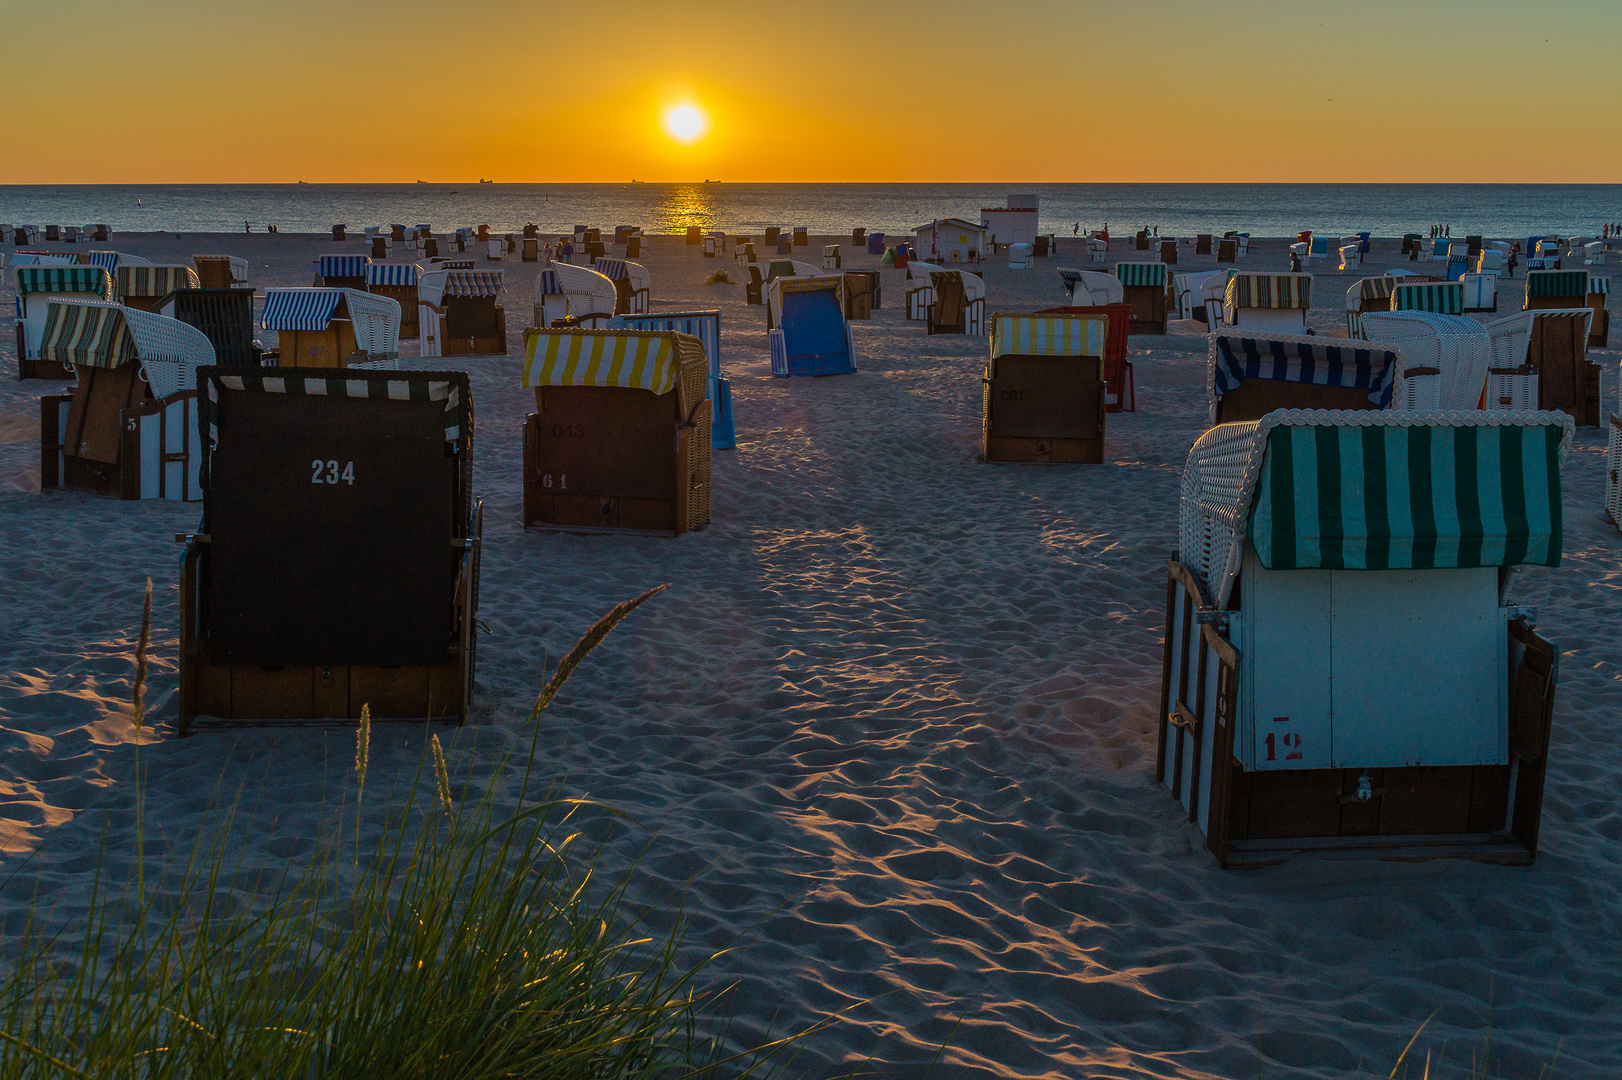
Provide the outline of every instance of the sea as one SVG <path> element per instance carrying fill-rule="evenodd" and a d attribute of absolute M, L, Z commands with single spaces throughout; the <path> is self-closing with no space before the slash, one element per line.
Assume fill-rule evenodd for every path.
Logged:
<path fill-rule="evenodd" d="M 532 223 L 543 232 L 568 232 L 575 226 L 638 226 L 651 234 L 682 232 L 690 226 L 747 234 L 772 226 L 804 226 L 814 234 L 843 235 L 856 227 L 890 233 L 904 233 L 935 219 L 953 216 L 978 221 L 981 208 L 1006 206 L 1009 194 L 1035 195 L 1039 202 L 1039 232 L 1063 234 L 1105 227 L 1119 235 L 1150 226 L 1166 236 L 1237 230 L 1259 237 L 1290 237 L 1303 230 L 1339 235 L 1365 230 L 1384 238 L 1446 225 L 1454 236 L 1525 237 L 1544 233 L 1598 235 L 1606 223 L 1622 222 L 1622 185 L 1126 184 L 782 184 L 707 182 L 697 183 L 528 184 L 492 182 L 385 184 L 0 186 L 0 223 L 77 225 L 106 222 L 117 232 L 262 232 L 271 224 L 288 233 L 328 233 L 333 225 L 428 224 L 439 229 L 482 224 L 507 232 Z"/>

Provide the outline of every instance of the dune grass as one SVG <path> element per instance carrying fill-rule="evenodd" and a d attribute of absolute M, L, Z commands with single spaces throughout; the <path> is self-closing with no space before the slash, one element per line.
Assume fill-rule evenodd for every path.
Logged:
<path fill-rule="evenodd" d="M 701 283 L 705 285 L 736 284 L 730 276 L 729 271 L 722 269 L 717 269 L 709 274 Z"/>
<path fill-rule="evenodd" d="M 133 881 L 114 880 L 105 857 L 97 869 L 89 918 L 69 929 L 32 924 L 0 945 L 0 1075 L 8 1078 L 186 1080 L 479 1080 L 483 1078 L 672 1078 L 774 1071 L 787 1040 L 728 1058 L 712 995 L 698 984 L 708 960 L 686 967 L 678 958 L 687 921 L 679 910 L 667 931 L 647 933 L 632 916 L 626 898 L 635 870 L 603 882 L 580 835 L 578 815 L 610 811 L 554 794 L 501 811 L 491 792 L 459 804 L 436 735 L 406 796 L 387 809 L 375 842 L 350 848 L 341 820 L 313 851 L 267 882 L 236 861 L 229 818 L 209 837 L 199 837 L 184 866 L 165 866 Z M 535 706 L 538 714 L 591 648 L 655 589 L 609 613 L 563 661 Z M 357 730 L 356 794 L 364 800 L 371 728 L 367 716 Z M 140 724 L 149 615 L 144 617 L 135 694 L 135 721 Z"/>

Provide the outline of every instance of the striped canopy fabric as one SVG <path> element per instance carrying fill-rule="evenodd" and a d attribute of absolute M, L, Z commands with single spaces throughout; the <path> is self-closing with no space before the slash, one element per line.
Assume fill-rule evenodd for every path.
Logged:
<path fill-rule="evenodd" d="M 628 314 L 616 315 L 608 323 L 607 329 L 621 329 L 674 332 L 699 338 L 705 349 L 711 377 L 720 378 L 720 310 L 702 310 L 686 312 L 664 312 L 657 314 Z"/>
<path fill-rule="evenodd" d="M 1402 353 L 1378 344 L 1323 337 L 1290 336 L 1273 338 L 1256 338 L 1219 334 L 1212 336 L 1209 393 L 1214 418 L 1216 401 L 1249 379 L 1265 379 L 1295 383 L 1367 389 L 1369 401 L 1380 409 L 1389 409 L 1395 387 L 1402 374 Z M 1332 343 L 1346 340 L 1346 345 Z"/>
<path fill-rule="evenodd" d="M 613 280 L 625 280 L 629 278 L 629 272 L 624 260 L 599 257 L 594 264 L 594 269 Z"/>
<path fill-rule="evenodd" d="M 678 348 L 681 335 L 647 331 L 526 328 L 524 366 L 520 385 L 524 387 L 566 386 L 611 386 L 648 390 L 659 396 L 669 392 L 678 382 L 680 359 Z M 693 338 L 693 344 L 702 355 L 702 344 Z"/>
<path fill-rule="evenodd" d="M 1160 262 L 1141 263 L 1121 262 L 1115 268 L 1116 274 L 1124 286 L 1154 286 L 1165 287 L 1167 280 L 1167 265 Z"/>
<path fill-rule="evenodd" d="M 1393 277 L 1365 278 L 1359 282 L 1361 300 L 1389 300 L 1400 279 Z"/>
<path fill-rule="evenodd" d="M 320 256 L 318 260 L 317 274 L 322 277 L 364 277 L 369 258 L 363 255 L 344 254 Z"/>
<path fill-rule="evenodd" d="M 379 399 L 445 402 L 445 442 L 456 444 L 472 434 L 471 403 L 462 385 L 442 373 L 427 373 L 409 379 L 383 376 L 368 377 L 357 372 L 346 378 L 274 376 L 255 374 L 221 374 L 215 368 L 206 380 L 209 394 L 209 445 L 218 445 L 217 406 L 220 389 L 254 392 Z"/>
<path fill-rule="evenodd" d="M 990 339 L 990 355 L 993 360 L 1004 355 L 1042 355 L 1102 357 L 1108 324 L 1107 315 L 1035 315 L 998 313 L 993 315 Z"/>
<path fill-rule="evenodd" d="M 116 251 L 104 250 L 93 250 L 88 253 L 89 265 L 102 267 L 107 270 L 110 274 L 116 272 L 120 259 L 120 253 Z"/>
<path fill-rule="evenodd" d="M 1183 473 L 1179 536 L 1180 559 L 1199 575 L 1220 608 L 1230 606 L 1248 540 L 1267 568 L 1392 569 L 1556 563 L 1561 555 L 1561 498 L 1559 470 L 1575 430 L 1573 418 L 1559 412 L 1277 410 L 1258 420 L 1214 425 L 1195 441 Z"/>
<path fill-rule="evenodd" d="M 112 304 L 65 304 L 53 303 L 49 305 L 40 348 L 40 358 L 71 366 L 82 366 L 114 370 L 138 358 L 136 344 L 124 317 L 124 307 Z"/>
<path fill-rule="evenodd" d="M 365 267 L 365 280 L 367 285 L 403 286 L 408 287 L 417 285 L 423 272 L 422 266 L 414 263 L 368 263 Z"/>
<path fill-rule="evenodd" d="M 1311 568 L 1367 570 L 1533 565 L 1559 566 L 1562 548 L 1560 461 L 1565 429 L 1557 423 L 1508 423 L 1484 426 L 1324 426 L 1297 423 L 1273 428 L 1269 433 L 1248 534 L 1262 565 L 1273 570 Z"/>
<path fill-rule="evenodd" d="M 1573 298 L 1579 302 L 1591 291 L 1588 271 L 1545 270 L 1528 272 L 1526 276 L 1526 296 L 1538 298 Z"/>
<path fill-rule="evenodd" d="M 1610 277 L 1590 276 L 1588 279 L 1588 295 L 1603 294 L 1610 294 Z"/>
<path fill-rule="evenodd" d="M 1457 281 L 1444 282 L 1400 283 L 1392 290 L 1391 311 L 1420 311 L 1440 314 L 1459 315 L 1464 313 L 1464 288 L 1462 283 Z"/>
<path fill-rule="evenodd" d="M 265 330 L 314 331 L 327 329 L 338 306 L 345 296 L 344 290 L 333 288 L 273 288 L 267 290 L 260 324 Z"/>
<path fill-rule="evenodd" d="M 119 266 L 116 271 L 116 291 L 119 298 L 140 297 L 162 297 L 173 291 L 200 287 L 199 280 L 194 270 L 190 266 L 176 265 L 151 265 L 147 266 Z"/>
<path fill-rule="evenodd" d="M 503 291 L 503 270 L 447 270 L 437 269 L 424 273 L 418 285 L 418 296 L 421 301 L 430 305 L 438 305 L 447 297 L 496 297 Z"/>
<path fill-rule="evenodd" d="M 109 300 L 114 298 L 112 279 L 107 270 L 98 266 L 22 266 L 16 268 L 16 289 L 19 294 L 49 293 L 54 294 L 92 294 Z"/>
<path fill-rule="evenodd" d="M 1235 273 L 1227 280 L 1224 296 L 1224 306 L 1230 312 L 1239 309 L 1307 310 L 1311 307 L 1311 295 L 1312 274 L 1271 274 Z"/>
<path fill-rule="evenodd" d="M 543 271 L 539 274 L 537 295 L 563 295 L 564 290 L 555 271 L 549 269 Z"/>

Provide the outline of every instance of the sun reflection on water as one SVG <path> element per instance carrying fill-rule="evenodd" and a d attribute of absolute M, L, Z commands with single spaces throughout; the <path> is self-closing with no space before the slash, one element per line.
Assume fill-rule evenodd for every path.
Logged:
<path fill-rule="evenodd" d="M 664 201 L 655 209 L 656 223 L 651 231 L 661 233 L 683 233 L 688 227 L 713 228 L 717 222 L 716 208 L 706 185 L 694 184 L 690 185 L 673 185 L 666 191 Z"/>

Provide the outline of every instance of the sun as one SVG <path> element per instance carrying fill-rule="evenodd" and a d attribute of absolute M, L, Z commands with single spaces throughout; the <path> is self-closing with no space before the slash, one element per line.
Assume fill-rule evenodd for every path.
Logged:
<path fill-rule="evenodd" d="M 663 125 L 670 138 L 681 145 L 691 145 L 704 137 L 709 129 L 709 118 L 696 104 L 684 103 L 667 110 L 663 120 Z"/>

